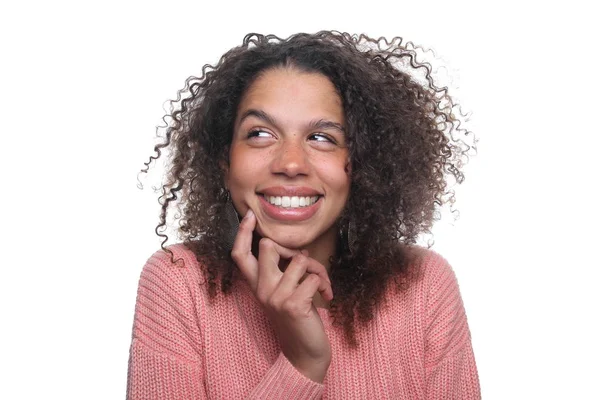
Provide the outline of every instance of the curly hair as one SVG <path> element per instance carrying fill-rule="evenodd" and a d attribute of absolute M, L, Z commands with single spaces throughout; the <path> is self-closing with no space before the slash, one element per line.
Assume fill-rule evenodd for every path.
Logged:
<path fill-rule="evenodd" d="M 448 189 L 449 177 L 462 184 L 464 177 L 461 171 L 472 148 L 465 139 L 471 133 L 460 126 L 464 116 L 445 87 L 440 88 L 434 83 L 431 64 L 417 61 L 416 49 L 425 50 L 398 37 L 391 41 L 322 30 L 315 34 L 295 34 L 284 40 L 273 35 L 248 34 L 243 43 L 224 54 L 216 66 L 204 65 L 201 77 L 190 77 L 171 105 L 171 110 L 165 117 L 165 140 L 154 147 L 155 153 L 140 172 L 147 172 L 152 161 L 158 159 L 165 148 L 171 153 L 162 188 L 160 221 L 155 232 L 164 239 L 160 247 L 172 254 L 164 245 L 169 237 L 159 231 L 166 227 L 168 204 L 179 200 L 179 234 L 185 245 L 195 253 L 202 266 L 212 298 L 219 288 L 224 293 L 231 293 L 234 281 L 242 278 L 230 256 L 225 208 L 227 200 L 222 165 L 228 165 L 228 147 L 231 142 L 237 109 L 243 95 L 256 78 L 269 69 L 285 66 L 303 71 L 323 74 L 332 82 L 342 100 L 346 121 L 346 133 L 351 165 L 351 184 L 349 200 L 339 220 L 342 237 L 331 260 L 331 278 L 334 297 L 329 307 L 337 326 L 342 326 L 349 344 L 355 345 L 355 321 L 366 322 L 373 318 L 374 307 L 382 300 L 387 282 L 394 282 L 400 290 L 410 282 L 410 249 L 421 233 L 428 232 L 439 215 L 438 208 L 447 203 L 454 204 L 454 192 Z"/>

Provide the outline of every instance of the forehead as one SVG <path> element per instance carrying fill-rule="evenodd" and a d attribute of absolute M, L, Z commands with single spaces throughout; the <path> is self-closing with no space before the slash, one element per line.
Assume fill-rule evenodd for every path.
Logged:
<path fill-rule="evenodd" d="M 315 118 L 322 118 L 327 117 L 336 119 L 339 123 L 343 123 L 343 114 L 342 101 L 333 84 L 326 76 L 318 73 L 303 72 L 293 68 L 286 68 L 282 67 L 268 70 L 259 75 L 243 95 L 238 111 L 256 108 L 272 113 L 294 114 L 298 117 Z"/>

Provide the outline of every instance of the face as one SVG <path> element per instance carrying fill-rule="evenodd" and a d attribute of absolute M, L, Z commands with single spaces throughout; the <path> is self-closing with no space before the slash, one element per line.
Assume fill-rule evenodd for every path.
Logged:
<path fill-rule="evenodd" d="M 349 162 L 344 130 L 345 123 L 341 100 L 332 83 L 323 75 L 316 73 L 308 73 L 288 68 L 277 68 L 265 72 L 253 82 L 241 100 L 237 113 L 229 156 L 230 162 L 226 176 L 226 186 L 230 192 L 235 207 L 242 216 L 251 208 L 257 218 L 257 231 L 263 237 L 268 237 L 285 247 L 310 249 L 334 246 L 337 232 L 337 221 L 346 204 L 350 189 Z"/>

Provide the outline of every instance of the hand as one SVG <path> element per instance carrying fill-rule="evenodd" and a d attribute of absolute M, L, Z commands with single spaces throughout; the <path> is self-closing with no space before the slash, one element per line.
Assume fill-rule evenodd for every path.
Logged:
<path fill-rule="evenodd" d="M 317 290 L 325 300 L 330 301 L 333 297 L 331 284 L 324 266 L 317 261 L 296 250 L 287 249 L 266 238 L 260 239 L 258 261 L 251 252 L 252 234 L 256 225 L 256 216 L 249 210 L 240 225 L 231 254 L 272 323 L 278 335 L 282 351 L 294 367 L 313 381 L 322 382 L 331 361 L 331 347 L 319 315 L 312 301 Z M 283 273 L 279 267 L 279 261 L 283 259 L 292 259 Z M 306 278 L 302 280 L 306 273 Z"/>

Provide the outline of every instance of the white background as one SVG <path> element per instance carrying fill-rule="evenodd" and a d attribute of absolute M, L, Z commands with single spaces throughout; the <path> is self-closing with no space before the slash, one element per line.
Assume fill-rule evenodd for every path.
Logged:
<path fill-rule="evenodd" d="M 367 2 L 364 6 L 322 1 L 280 2 L 97 2 L 42 1 L 0 5 L 1 218 L 0 321 L 0 399 L 111 399 L 124 397 L 132 320 L 138 277 L 145 260 L 160 246 L 154 231 L 160 210 L 148 179 L 144 192 L 137 189 L 136 175 L 152 152 L 155 128 L 163 114 L 163 103 L 174 96 L 189 75 L 199 75 L 204 63 L 214 63 L 249 32 L 288 34 L 329 29 L 380 36 L 399 36 L 434 49 L 454 73 L 458 99 L 473 116 L 471 126 L 480 140 L 478 156 L 468 165 L 466 182 L 457 189 L 460 220 L 444 219 L 436 227 L 434 249 L 446 257 L 455 268 L 467 310 L 484 399 L 599 399 L 599 322 L 598 201 L 598 32 L 593 11 L 577 2 L 507 2 L 463 4 L 459 2 Z M 154 179 L 161 179 L 157 168 L 153 169 Z"/>

